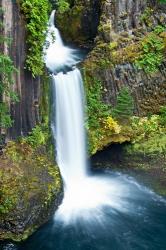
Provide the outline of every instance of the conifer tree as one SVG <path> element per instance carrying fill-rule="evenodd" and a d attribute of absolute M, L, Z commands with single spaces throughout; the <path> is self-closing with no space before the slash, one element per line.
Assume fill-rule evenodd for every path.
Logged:
<path fill-rule="evenodd" d="M 120 91 L 117 97 L 117 103 L 115 107 L 112 111 L 112 116 L 116 119 L 122 121 L 128 120 L 133 113 L 134 106 L 134 102 L 129 89 L 127 87 L 123 87 Z"/>

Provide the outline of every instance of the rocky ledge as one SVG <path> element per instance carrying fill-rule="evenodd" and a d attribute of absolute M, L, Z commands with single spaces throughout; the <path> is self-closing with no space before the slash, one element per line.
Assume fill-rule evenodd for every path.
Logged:
<path fill-rule="evenodd" d="M 0 195 L 0 240 L 7 240 L 20 241 L 25 239 L 43 224 L 49 220 L 60 203 L 63 196 L 62 182 L 58 168 L 53 161 L 48 158 L 45 147 L 43 146 L 33 149 L 30 145 L 23 141 L 18 143 L 14 142 L 9 142 L 0 158 L 0 184 L 1 188 Z"/>

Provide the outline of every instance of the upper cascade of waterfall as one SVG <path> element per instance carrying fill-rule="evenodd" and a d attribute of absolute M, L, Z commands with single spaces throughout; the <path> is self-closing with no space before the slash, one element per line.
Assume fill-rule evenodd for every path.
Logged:
<path fill-rule="evenodd" d="M 53 73 L 52 77 L 53 81 L 53 92 L 52 90 L 54 109 L 54 115 L 52 119 L 52 127 L 53 135 L 56 141 L 57 161 L 61 171 L 65 185 L 68 186 L 77 180 L 84 178 L 86 174 L 86 149 L 85 144 L 84 121 L 84 109 L 83 104 L 84 100 L 83 85 L 80 71 L 76 67 L 72 68 L 80 59 L 79 51 L 69 48 L 64 45 L 59 32 L 54 23 L 55 11 L 53 11 L 50 17 L 45 49 L 45 59 L 46 65 Z"/>
<path fill-rule="evenodd" d="M 47 34 L 46 41 L 44 48 L 44 59 L 47 67 L 51 72 L 56 74 L 57 73 L 61 71 L 67 71 L 72 69 L 72 67 L 76 65 L 80 60 L 81 56 L 76 49 L 72 49 L 64 45 L 59 31 L 55 26 L 55 9 L 51 14 L 49 21 Z"/>

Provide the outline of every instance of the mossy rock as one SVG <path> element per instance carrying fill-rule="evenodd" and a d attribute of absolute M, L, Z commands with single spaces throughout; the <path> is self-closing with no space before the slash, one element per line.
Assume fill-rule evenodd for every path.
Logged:
<path fill-rule="evenodd" d="M 68 42 L 76 44 L 80 46 L 91 47 L 92 44 L 96 36 L 100 18 L 100 10 L 101 2 L 99 1 L 94 0 L 90 1 L 83 0 L 80 0 L 76 1 L 72 2 L 74 3 L 70 3 L 70 7 L 66 12 L 62 13 L 61 13 L 57 11 L 56 16 L 56 24 L 57 26 L 60 30 L 62 34 L 63 39 Z"/>
<path fill-rule="evenodd" d="M 58 167 L 47 158 L 45 146 L 34 150 L 31 146 L 24 142 L 21 143 L 9 142 L 0 159 L 0 186 L 1 184 L 0 197 L 1 202 L 0 207 L 0 240 L 4 240 L 9 239 L 15 241 L 20 241 L 25 239 L 44 223 L 48 221 L 55 211 L 61 200 L 63 195 L 62 182 Z"/>

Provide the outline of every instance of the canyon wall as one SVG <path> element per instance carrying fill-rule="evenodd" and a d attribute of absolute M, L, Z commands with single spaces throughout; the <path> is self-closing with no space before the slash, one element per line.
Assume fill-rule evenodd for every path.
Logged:
<path fill-rule="evenodd" d="M 93 48 L 89 54 L 83 66 L 87 73 L 92 78 L 96 78 L 101 81 L 103 88 L 103 99 L 105 103 L 115 105 L 118 93 L 122 87 L 126 86 L 130 89 L 135 102 L 135 113 L 142 116 L 150 113 L 154 113 L 158 112 L 161 106 L 166 104 L 166 64 L 163 59 L 163 62 L 156 72 L 149 73 L 144 70 L 136 68 L 134 60 L 136 60 L 138 51 L 137 50 L 141 44 L 143 39 L 145 40 L 154 29 L 155 27 L 166 24 L 166 4 L 159 4 L 159 1 L 129 0 L 122 0 L 86 1 L 80 0 L 73 3 L 75 3 L 71 10 L 63 15 L 57 15 L 57 23 L 63 35 L 68 42 L 71 42 L 71 33 L 72 35 L 72 41 L 78 45 Z M 164 31 L 162 36 L 166 47 L 166 34 Z M 93 31 L 91 37 L 84 35 L 89 33 L 91 28 Z M 98 15 L 93 14 L 98 9 Z M 97 24 L 92 28 L 91 23 Z M 165 52 L 163 52 L 163 57 L 165 57 Z"/>
<path fill-rule="evenodd" d="M 18 136 L 25 135 L 39 122 L 39 110 L 40 88 L 40 77 L 33 78 L 31 72 L 25 69 L 26 51 L 26 35 L 25 22 L 23 17 L 20 11 L 19 6 L 16 0 L 0 0 L 0 5 L 3 11 L 3 24 L 2 35 L 11 38 L 11 43 L 9 47 L 3 47 L 5 54 L 9 55 L 14 62 L 15 67 L 18 69 L 18 73 L 13 76 L 14 83 L 13 88 L 17 93 L 19 97 L 19 102 L 15 104 L 8 100 L 10 108 L 11 115 L 13 122 L 13 126 L 7 132 L 7 138 L 17 138 Z M 2 134 L 6 132 L 1 130 Z"/>

